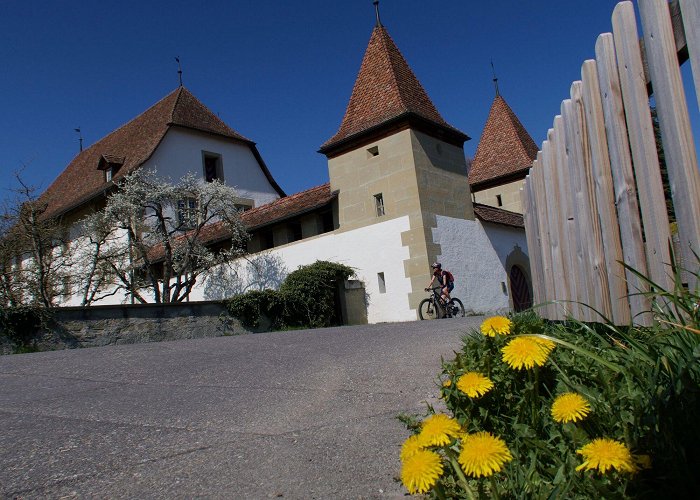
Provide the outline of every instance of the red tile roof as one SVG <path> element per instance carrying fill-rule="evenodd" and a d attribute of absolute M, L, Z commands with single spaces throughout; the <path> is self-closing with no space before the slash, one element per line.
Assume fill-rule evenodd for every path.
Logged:
<path fill-rule="evenodd" d="M 326 205 L 336 198 L 337 193 L 330 190 L 330 182 L 286 197 L 280 198 L 270 203 L 252 209 L 244 212 L 240 217 L 248 230 L 252 230 L 271 223 L 293 217 L 308 212 Z"/>
<path fill-rule="evenodd" d="M 337 192 L 332 192 L 328 183 L 288 196 L 276 200 L 272 202 L 246 211 L 241 214 L 241 219 L 246 229 L 250 231 L 322 208 L 327 205 L 337 197 Z M 213 223 L 201 228 L 199 239 L 204 242 L 210 244 L 227 239 L 231 235 L 222 223 Z M 156 260 L 162 257 L 163 252 L 162 247 L 154 247 L 149 253 L 149 259 Z"/>
<path fill-rule="evenodd" d="M 111 133 L 77 155 L 40 197 L 48 205 L 46 216 L 58 215 L 73 208 L 110 188 L 113 184 L 105 183 L 104 171 L 98 170 L 101 158 L 110 161 L 117 158 L 123 163 L 112 179 L 117 180 L 140 166 L 149 159 L 171 126 L 176 126 L 203 131 L 247 143 L 255 155 L 259 156 L 254 143 L 231 128 L 216 116 L 184 87 L 179 87 L 143 113 Z M 268 179 L 281 195 L 285 195 L 279 188 L 264 164 L 260 161 L 261 167 Z"/>
<path fill-rule="evenodd" d="M 372 32 L 344 117 L 337 133 L 322 145 L 320 151 L 325 152 L 342 142 L 394 119 L 409 114 L 416 115 L 451 132 L 462 136 L 462 142 L 467 139 L 466 135 L 448 124 L 439 113 L 386 30 L 383 26 L 377 25 Z"/>
<path fill-rule="evenodd" d="M 479 219 L 485 222 L 495 223 L 520 228 L 524 228 L 524 222 L 523 215 L 521 214 L 490 206 L 478 203 L 473 203 L 474 213 Z"/>
<path fill-rule="evenodd" d="M 472 189 L 482 183 L 522 171 L 524 177 L 536 156 L 538 148 L 533 140 L 512 110 L 501 96 L 497 95 L 492 104 L 468 177 Z"/>

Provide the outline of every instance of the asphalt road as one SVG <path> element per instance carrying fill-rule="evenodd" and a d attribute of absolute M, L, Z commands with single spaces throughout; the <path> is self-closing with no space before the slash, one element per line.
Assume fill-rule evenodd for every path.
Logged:
<path fill-rule="evenodd" d="M 395 479 L 400 472 L 399 450 L 408 433 L 396 417 L 400 413 L 424 413 L 427 402 L 437 402 L 440 355 L 449 360 L 460 345 L 459 338 L 482 318 L 471 318 L 271 333 L 17 355 L 0 357 L 0 493 L 6 498 L 372 498 L 402 498 L 406 492 Z"/>

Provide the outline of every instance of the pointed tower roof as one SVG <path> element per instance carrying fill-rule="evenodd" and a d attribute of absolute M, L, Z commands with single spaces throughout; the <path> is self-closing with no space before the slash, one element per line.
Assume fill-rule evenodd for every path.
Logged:
<path fill-rule="evenodd" d="M 338 132 L 321 146 L 320 152 L 329 155 L 368 136 L 390 129 L 405 122 L 438 136 L 449 142 L 458 143 L 460 147 L 469 137 L 446 122 L 437 110 L 385 28 L 378 22 L 372 33 L 343 119 Z"/>
<path fill-rule="evenodd" d="M 41 196 L 41 200 L 47 203 L 46 216 L 59 215 L 104 192 L 111 187 L 111 183 L 106 184 L 104 174 L 101 170 L 107 164 L 115 164 L 119 166 L 118 172 L 112 177 L 114 182 L 144 164 L 152 155 L 170 128 L 174 126 L 206 132 L 246 143 L 251 149 L 258 160 L 266 176 L 276 190 L 284 197 L 284 194 L 272 177 L 255 147 L 255 143 L 238 133 L 227 125 L 195 97 L 185 87 L 179 87 L 141 114 L 78 154 Z"/>
<path fill-rule="evenodd" d="M 507 177 L 520 174 L 524 177 L 525 173 L 530 167 L 537 154 L 538 148 L 515 114 L 500 94 L 497 94 L 492 104 L 468 177 L 470 184 L 473 188 L 482 185 L 486 187 L 498 179 L 506 181 Z"/>

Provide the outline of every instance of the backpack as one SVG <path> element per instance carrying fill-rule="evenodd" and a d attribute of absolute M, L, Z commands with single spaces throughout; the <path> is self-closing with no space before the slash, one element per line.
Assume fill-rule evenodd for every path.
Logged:
<path fill-rule="evenodd" d="M 452 283 L 454 282 L 454 278 L 452 274 L 448 271 L 443 271 L 443 276 L 445 280 L 445 284 Z"/>

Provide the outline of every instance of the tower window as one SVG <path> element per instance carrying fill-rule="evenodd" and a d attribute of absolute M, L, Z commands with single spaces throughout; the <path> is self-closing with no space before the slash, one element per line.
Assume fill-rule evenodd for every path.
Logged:
<path fill-rule="evenodd" d="M 502 200 L 502 196 L 499 194 L 500 195 L 496 195 L 496 200 L 498 208 L 499 207 L 503 206 Z"/>
<path fill-rule="evenodd" d="M 382 193 L 379 193 L 374 195 L 375 202 L 376 214 L 379 217 L 385 215 L 385 211 L 383 197 Z"/>
<path fill-rule="evenodd" d="M 213 153 L 203 152 L 203 163 L 204 177 L 207 182 L 212 182 L 215 180 L 224 181 L 221 155 Z"/>
<path fill-rule="evenodd" d="M 375 157 L 379 155 L 379 150 L 378 146 L 374 146 L 372 147 L 367 149 L 368 157 L 369 158 Z"/>

